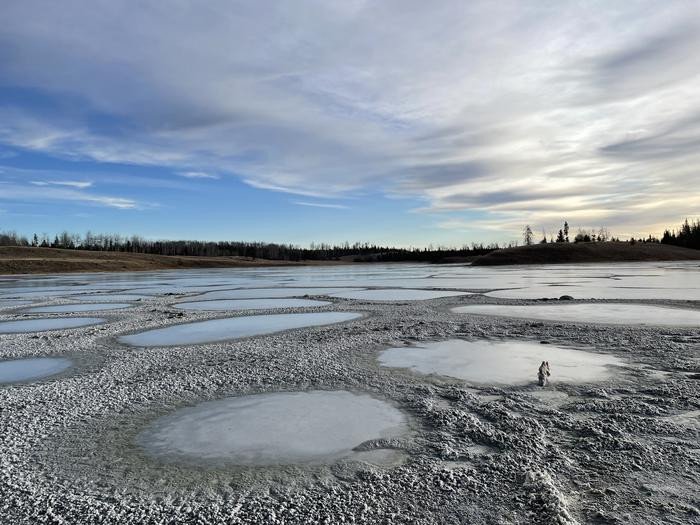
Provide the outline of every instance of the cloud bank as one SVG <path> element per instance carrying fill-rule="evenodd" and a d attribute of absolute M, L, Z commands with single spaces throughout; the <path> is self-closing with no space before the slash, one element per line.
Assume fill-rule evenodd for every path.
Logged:
<path fill-rule="evenodd" d="M 175 173 L 188 178 L 212 178 L 211 173 L 236 175 L 255 187 L 310 197 L 340 197 L 380 191 L 390 196 L 420 198 L 422 212 L 439 215 L 441 228 L 519 231 L 525 221 L 552 229 L 563 218 L 584 226 L 608 225 L 634 234 L 658 230 L 700 209 L 700 191 L 696 172 L 700 155 L 700 12 L 694 3 L 681 1 L 579 2 L 517 2 L 315 1 L 268 3 L 219 1 L 205 3 L 141 1 L 138 7 L 119 2 L 7 0 L 0 7 L 0 89 L 25 94 L 0 103 L 0 143 L 68 158 L 172 167 Z"/>

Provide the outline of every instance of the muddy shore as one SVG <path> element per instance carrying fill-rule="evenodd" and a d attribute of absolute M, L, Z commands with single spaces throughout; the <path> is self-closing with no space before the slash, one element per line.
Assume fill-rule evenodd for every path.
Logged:
<path fill-rule="evenodd" d="M 75 367 L 42 381 L 0 386 L 0 514 L 2 523 L 577 523 L 700 523 L 700 333 L 697 329 L 630 327 L 519 320 L 452 313 L 450 307 L 478 303 L 526 304 L 533 301 L 496 300 L 477 295 L 390 304 L 334 299 L 332 306 L 287 310 L 291 312 L 342 311 L 365 313 L 365 318 L 345 323 L 206 345 L 143 349 L 117 344 L 117 335 L 189 321 L 240 315 L 177 310 L 172 305 L 185 296 L 162 297 L 130 309 L 105 313 L 103 325 L 33 334 L 0 335 L 0 359 L 54 355 L 73 358 Z M 162 463 L 147 456 L 134 438 L 151 421 L 178 408 L 209 400 L 254 393 L 299 390 L 345 390 L 366 393 L 392 403 L 409 417 L 412 432 L 381 446 L 399 451 L 396 464 L 379 466 L 357 460 L 322 466 L 250 467 L 211 467 Z M 384 348 L 450 338 L 516 339 L 557 343 L 615 355 L 626 362 L 609 380 L 588 384 L 552 383 L 545 390 L 533 385 L 497 386 L 379 367 L 376 354 Z M 22 308 L 3 311 L 0 320 L 21 319 Z M 654 301 L 686 308 L 698 308 L 695 302 Z"/>

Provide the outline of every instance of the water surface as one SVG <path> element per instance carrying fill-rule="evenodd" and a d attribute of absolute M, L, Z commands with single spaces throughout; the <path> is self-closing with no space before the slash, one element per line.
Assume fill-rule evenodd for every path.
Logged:
<path fill-rule="evenodd" d="M 390 348 L 381 352 L 378 359 L 381 365 L 388 367 L 407 368 L 422 374 L 436 374 L 465 380 L 473 383 L 494 384 L 525 384 L 537 382 L 537 372 L 542 361 L 549 361 L 552 373 L 550 379 L 552 383 L 564 382 L 579 383 L 597 381 L 606 379 L 614 373 L 613 365 L 624 365 L 622 361 L 614 356 L 553 345 L 519 341 L 493 341 L 485 340 L 469 341 L 456 339 L 424 344 L 419 346 Z"/>
<path fill-rule="evenodd" d="M 70 360 L 63 358 L 30 358 L 16 360 L 0 361 L 0 383 L 10 383 L 31 380 L 45 377 L 57 374 L 69 368 L 72 364 Z"/>
<path fill-rule="evenodd" d="M 333 293 L 332 296 L 342 298 L 359 300 L 378 301 L 402 301 L 425 300 L 446 297 L 468 295 L 468 292 L 430 290 L 412 289 L 373 289 L 369 290 L 348 291 L 337 293 Z"/>
<path fill-rule="evenodd" d="M 86 317 L 76 317 L 74 318 L 48 318 L 0 322 L 0 333 L 19 333 L 36 332 L 74 328 L 88 326 L 102 323 L 105 319 Z"/>
<path fill-rule="evenodd" d="M 67 304 L 37 307 L 27 310 L 28 313 L 74 313 L 109 310 L 122 309 L 131 307 L 133 305 L 122 303 L 83 303 L 81 304 Z"/>
<path fill-rule="evenodd" d="M 153 346 L 169 346 L 208 343 L 258 335 L 268 334 L 292 329 L 333 324 L 348 321 L 362 317 L 360 313 L 338 312 L 283 314 L 249 316 L 219 319 L 169 326 L 120 337 L 119 341 L 126 344 L 148 347 Z"/>
<path fill-rule="evenodd" d="M 677 326 L 700 326 L 700 310 L 696 310 L 647 305 L 616 303 L 576 304 L 560 304 L 528 305 L 467 305 L 454 308 L 453 311 L 459 313 L 509 317 L 540 320 L 624 325 Z"/>
<path fill-rule="evenodd" d="M 174 306 L 181 309 L 190 310 L 210 311 L 225 310 L 272 309 L 315 307 L 326 306 L 333 303 L 324 301 L 290 298 L 281 298 L 277 299 L 245 299 L 217 300 L 190 302 L 180 303 Z"/>
<path fill-rule="evenodd" d="M 367 395 L 356 394 L 345 391 L 312 391 L 273 393 L 245 396 L 201 403 L 196 406 L 179 410 L 157 420 L 136 439 L 152 456 L 169 461 L 193 463 L 252 465 L 272 465 L 330 463 L 359 454 L 352 449 L 372 439 L 399 437 L 408 430 L 406 417 L 390 404 Z"/>

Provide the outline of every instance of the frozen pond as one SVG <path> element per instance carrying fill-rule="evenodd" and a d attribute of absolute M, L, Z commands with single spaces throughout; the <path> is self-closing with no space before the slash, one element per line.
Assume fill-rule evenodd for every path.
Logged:
<path fill-rule="evenodd" d="M 663 262 L 512 266 L 504 267 L 473 267 L 466 265 L 391 264 L 179 270 L 133 273 L 80 274 L 11 278 L 0 281 L 0 301 L 11 299 L 45 299 L 53 297 L 73 297 L 77 300 L 126 302 L 172 294 L 200 294 L 197 300 L 281 298 L 338 294 L 342 297 L 369 300 L 416 300 L 435 297 L 438 288 L 454 292 L 484 292 L 494 297 L 523 298 L 557 297 L 567 294 L 579 299 L 675 299 L 700 300 L 700 264 L 692 262 Z"/>
<path fill-rule="evenodd" d="M 75 299 L 91 301 L 128 301 L 136 301 L 146 299 L 152 299 L 152 297 L 150 296 L 131 294 L 85 294 L 74 297 Z"/>
<path fill-rule="evenodd" d="M 136 438 L 150 455 L 164 460 L 191 463 L 254 465 L 320 464 L 329 463 L 345 458 L 362 457 L 354 448 L 372 439 L 399 437 L 408 430 L 407 420 L 401 412 L 388 403 L 366 395 L 355 394 L 347 391 L 311 391 L 258 394 L 202 403 L 196 406 L 179 410 L 156 421 Z"/>
<path fill-rule="evenodd" d="M 342 298 L 359 300 L 378 301 L 400 301 L 423 300 L 454 296 L 469 295 L 465 292 L 432 290 L 408 289 L 373 289 L 369 290 L 347 291 L 339 293 L 333 293 L 332 296 Z"/>
<path fill-rule="evenodd" d="M 538 369 L 542 361 L 549 361 L 552 370 L 551 383 L 566 382 L 582 383 L 591 382 L 608 378 L 612 372 L 609 365 L 623 365 L 622 361 L 613 356 L 551 345 L 545 345 L 533 342 L 480 340 L 476 341 L 457 340 L 455 339 L 415 346 L 393 348 L 382 351 L 379 356 L 380 365 L 388 367 L 407 368 L 422 374 L 437 374 L 465 380 L 473 383 L 520 384 L 536 383 Z"/>
<path fill-rule="evenodd" d="M 77 317 L 75 318 L 46 318 L 25 320 L 9 321 L 0 322 L 0 333 L 23 333 L 74 328 L 88 326 L 98 324 L 104 322 L 104 319 L 87 317 Z"/>
<path fill-rule="evenodd" d="M 270 298 L 277 298 L 298 297 L 320 295 L 328 295 L 349 290 L 345 288 L 248 288 L 250 289 L 223 290 L 208 292 L 196 298 L 200 300 L 244 299 Z"/>
<path fill-rule="evenodd" d="M 212 311 L 221 310 L 237 310 L 260 309 L 292 308 L 315 307 L 326 306 L 333 303 L 325 301 L 321 301 L 305 299 L 287 298 L 280 298 L 278 299 L 243 299 L 221 300 L 202 301 L 179 303 L 175 307 L 187 310 Z"/>
<path fill-rule="evenodd" d="M 25 381 L 44 377 L 60 373 L 71 366 L 71 361 L 64 358 L 31 358 L 27 359 L 23 359 L 4 361 L 0 361 L 0 383 L 9 383 Z"/>
<path fill-rule="evenodd" d="M 27 310 L 28 313 L 73 313 L 121 309 L 130 307 L 133 305 L 122 303 L 89 303 L 85 304 L 67 304 L 37 307 Z"/>
<path fill-rule="evenodd" d="M 249 316 L 210 320 L 171 326 L 120 337 L 120 342 L 136 346 L 166 346 L 198 344 L 273 333 L 291 329 L 325 325 L 338 323 L 360 318 L 362 314 L 346 312 L 324 312 L 316 313 L 282 314 Z"/>
<path fill-rule="evenodd" d="M 469 305 L 453 308 L 454 312 L 459 313 L 509 317 L 538 320 L 629 325 L 671 326 L 700 326 L 700 310 L 696 310 L 646 305 L 617 303 L 598 303 L 594 304 L 562 304 L 530 305 Z"/>
<path fill-rule="evenodd" d="M 15 299 L 4 299 L 0 301 L 0 309 L 15 307 L 23 306 L 32 304 L 32 301 Z"/>
<path fill-rule="evenodd" d="M 567 294 L 575 299 L 646 299 L 651 300 L 661 298 L 679 300 L 700 300 L 700 288 L 663 288 L 631 287 L 588 285 L 575 286 L 571 285 L 556 285 L 554 286 L 535 286 L 526 288 L 498 290 L 485 294 L 492 297 L 515 299 L 523 299 L 558 298 Z"/>

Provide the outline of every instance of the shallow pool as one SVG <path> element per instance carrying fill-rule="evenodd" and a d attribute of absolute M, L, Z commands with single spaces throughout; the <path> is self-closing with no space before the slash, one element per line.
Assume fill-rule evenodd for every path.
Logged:
<path fill-rule="evenodd" d="M 0 383 L 8 383 L 25 381 L 49 376 L 57 374 L 69 368 L 72 364 L 69 359 L 61 358 L 30 358 L 28 359 L 21 359 L 4 361 L 0 361 Z"/>
<path fill-rule="evenodd" d="M 280 298 L 276 299 L 241 299 L 221 300 L 201 301 L 180 303 L 174 306 L 181 309 L 190 310 L 208 311 L 225 310 L 271 309 L 282 308 L 292 308 L 315 307 L 326 306 L 333 303 L 325 301 L 321 301 L 305 299 L 287 298 Z"/>
<path fill-rule="evenodd" d="M 133 305 L 122 303 L 88 303 L 86 304 L 67 304 L 37 307 L 27 310 L 28 313 L 73 313 L 110 310 L 121 309 L 130 307 Z"/>
<path fill-rule="evenodd" d="M 346 312 L 324 312 L 320 313 L 308 313 L 249 316 L 210 320 L 171 326 L 120 337 L 119 341 L 126 344 L 137 346 L 169 346 L 206 343 L 273 333 L 291 329 L 325 325 L 338 323 L 360 318 L 362 314 Z"/>
<path fill-rule="evenodd" d="M 408 368 L 418 373 L 442 375 L 482 384 L 536 384 L 538 369 L 542 361 L 549 361 L 551 369 L 550 382 L 555 383 L 561 382 L 582 383 L 603 380 L 615 373 L 611 365 L 624 365 L 622 361 L 614 356 L 553 345 L 510 340 L 502 341 L 479 340 L 471 341 L 454 339 L 414 346 L 391 348 L 380 352 L 378 360 L 383 367 Z"/>
<path fill-rule="evenodd" d="M 0 322 L 0 333 L 22 333 L 66 329 L 88 326 L 98 324 L 104 322 L 104 319 L 87 317 L 77 317 L 75 318 L 48 318 Z"/>
<path fill-rule="evenodd" d="M 453 308 L 454 312 L 459 313 L 509 317 L 538 320 L 629 325 L 674 326 L 700 326 L 700 310 L 696 310 L 648 305 L 616 303 L 561 304 L 541 305 L 469 305 Z"/>
<path fill-rule="evenodd" d="M 364 394 L 357 394 L 346 391 L 311 391 L 258 394 L 207 402 L 174 412 L 157 420 L 137 437 L 137 441 L 150 455 L 164 460 L 191 463 L 254 465 L 271 465 L 329 463 L 358 455 L 353 449 L 369 440 L 402 436 L 408 429 L 407 419 L 402 412 L 388 403 Z"/>
<path fill-rule="evenodd" d="M 469 292 L 446 291 L 413 289 L 372 289 L 370 290 L 347 291 L 338 293 L 333 293 L 332 296 L 342 298 L 359 300 L 378 301 L 401 301 L 424 300 L 446 297 L 469 295 Z"/>

